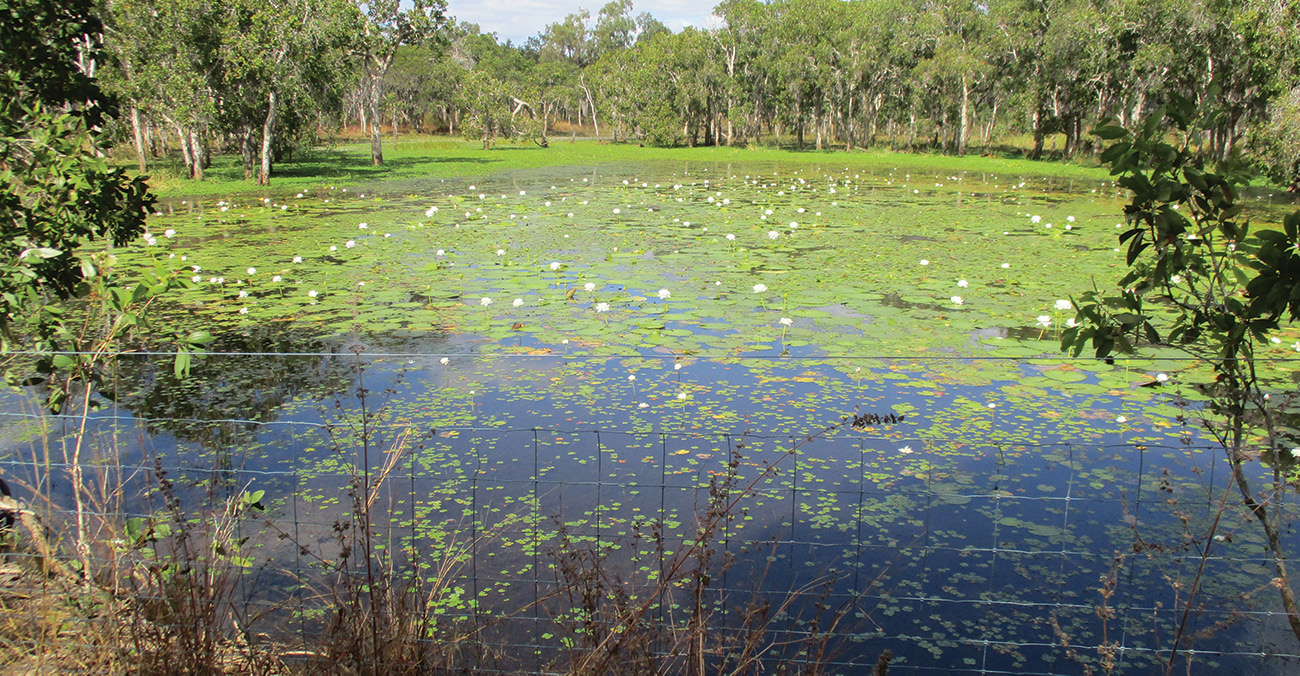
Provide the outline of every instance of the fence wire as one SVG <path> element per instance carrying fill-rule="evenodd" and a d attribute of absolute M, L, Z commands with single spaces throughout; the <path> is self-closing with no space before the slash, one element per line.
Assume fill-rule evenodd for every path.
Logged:
<path fill-rule="evenodd" d="M 357 418 L 274 420 L 140 416 L 112 409 L 91 414 L 94 448 L 76 465 L 67 454 L 70 432 L 81 418 L 10 410 L 0 415 L 8 431 L 0 473 L 42 500 L 52 522 L 69 513 L 71 469 L 116 487 L 116 496 L 82 510 L 109 525 L 160 518 L 159 478 L 166 477 L 187 515 L 255 490 L 265 490 L 266 518 L 239 524 L 253 557 L 236 585 L 240 617 L 264 617 L 262 631 L 311 645 L 318 631 L 330 562 L 337 562 L 337 524 L 356 518 L 348 494 L 361 484 L 375 492 L 374 527 L 395 567 L 411 579 L 429 576 L 429 563 L 455 558 L 440 580 L 455 595 L 437 600 L 438 612 L 480 628 L 483 672 L 547 671 L 563 656 L 581 619 L 559 603 L 575 585 L 562 554 L 581 550 L 599 555 L 602 573 L 636 599 L 653 595 L 681 555 L 699 543 L 701 522 L 716 519 L 704 543 L 715 551 L 703 599 L 719 632 L 739 632 L 756 601 L 781 609 L 768 628 L 772 662 L 801 659 L 799 651 L 824 639 L 834 648 L 821 662 L 843 673 L 868 671 L 886 648 L 895 654 L 894 673 L 1075 673 L 1110 653 L 1122 668 L 1142 668 L 1168 659 L 1170 644 L 1185 611 L 1192 620 L 1180 648 L 1202 665 L 1282 670 L 1300 662 L 1272 587 L 1273 562 L 1250 515 L 1233 509 L 1216 523 L 1218 500 L 1233 487 L 1220 448 L 1198 439 L 1163 444 L 994 442 L 936 434 L 904 435 L 845 427 L 807 434 L 463 425 L 426 426 L 406 415 L 356 423 Z M 681 627 L 690 590 L 676 582 L 652 607 L 660 627 Z M 230 426 L 251 432 L 251 446 L 221 435 Z M 1200 569 L 1202 584 L 1188 611 L 1189 586 Z M 1295 515 L 1290 495 L 1274 496 L 1287 514 Z M 162 432 L 185 427 L 189 442 Z"/>

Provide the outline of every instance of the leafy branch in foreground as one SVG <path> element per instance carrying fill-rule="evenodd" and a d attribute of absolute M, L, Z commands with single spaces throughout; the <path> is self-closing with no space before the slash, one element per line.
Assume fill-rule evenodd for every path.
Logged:
<path fill-rule="evenodd" d="M 1281 537 L 1288 518 L 1282 507 L 1284 491 L 1300 483 L 1300 450 L 1285 450 L 1300 441 L 1300 430 L 1290 422 L 1292 398 L 1271 379 L 1266 360 L 1257 351 L 1283 323 L 1300 318 L 1300 211 L 1286 216 L 1280 229 L 1251 228 L 1238 193 L 1248 177 L 1229 168 L 1207 170 L 1193 144 L 1205 127 L 1192 103 L 1179 99 L 1158 110 L 1131 131 L 1108 123 L 1092 133 L 1112 143 L 1101 156 L 1119 185 L 1133 194 L 1124 211 L 1128 227 L 1118 237 L 1127 247 L 1128 272 L 1118 281 L 1119 292 L 1089 291 L 1074 299 L 1079 324 L 1062 333 L 1062 349 L 1077 356 L 1090 347 L 1099 358 L 1131 351 L 1143 343 L 1178 348 L 1212 368 L 1216 379 L 1205 388 L 1210 403 L 1202 415 L 1203 426 L 1223 449 L 1241 505 L 1261 524 L 1273 562 L 1274 580 L 1292 631 L 1300 641 L 1300 615 Z M 1256 459 L 1267 464 L 1271 472 L 1248 471 L 1247 463 Z M 1204 557 L 1218 543 L 1211 532 L 1204 540 Z M 1180 649 L 1181 631 L 1171 649 L 1170 666 Z M 1267 477 L 1263 491 L 1251 486 L 1259 476 Z"/>
<path fill-rule="evenodd" d="M 104 31 L 90 0 L 74 0 L 53 5 L 35 0 L 10 1 L 0 19 L 0 43 L 7 46 L 0 58 L 0 354 L 7 383 L 47 386 L 46 407 L 58 412 L 74 394 L 73 381 L 100 390 L 99 365 L 145 319 L 149 305 L 169 289 L 184 283 L 179 275 L 162 264 L 128 286 L 112 274 L 112 246 L 124 246 L 144 233 L 146 218 L 154 200 L 143 177 L 128 178 L 121 168 L 113 168 L 99 149 L 104 121 L 116 111 L 116 100 L 105 94 L 81 64 L 92 63 L 100 54 L 99 36 Z M 187 371 L 189 354 L 211 339 L 204 333 L 176 337 L 178 371 Z M 75 309 L 62 301 L 82 301 Z M 35 364 L 22 353 L 36 353 Z"/>

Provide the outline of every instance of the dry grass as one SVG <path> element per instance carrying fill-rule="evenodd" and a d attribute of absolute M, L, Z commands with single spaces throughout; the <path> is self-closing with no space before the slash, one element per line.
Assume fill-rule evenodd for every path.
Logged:
<path fill-rule="evenodd" d="M 501 533 L 500 527 L 477 528 L 474 538 L 453 534 L 433 557 L 392 531 L 393 477 L 402 476 L 422 447 L 418 435 L 407 431 L 381 447 L 371 432 L 382 410 L 371 416 L 363 399 L 357 422 L 338 427 L 334 452 L 351 472 L 347 499 L 323 545 L 299 543 L 262 505 L 262 492 L 223 483 L 213 471 L 205 481 L 180 486 L 157 464 L 143 476 L 117 476 L 116 450 L 87 443 L 80 448 L 94 460 L 77 485 L 79 514 L 59 509 L 43 471 L 50 448 L 33 449 L 26 488 L 39 497 L 40 510 L 8 498 L 0 500 L 0 519 L 9 518 L 8 551 L 0 572 L 0 665 L 8 674 L 45 672 L 239 674 L 288 673 L 405 674 L 474 670 L 487 665 L 515 671 L 537 664 L 538 654 L 502 654 L 488 648 L 484 633 L 518 615 L 549 616 L 564 648 L 545 657 L 543 669 L 575 674 L 640 673 L 819 673 L 835 655 L 837 635 L 864 611 L 854 602 L 828 607 L 833 578 L 783 594 L 760 593 L 763 575 L 754 581 L 756 591 L 747 600 L 721 593 L 716 583 L 737 561 L 724 539 L 761 482 L 780 472 L 780 460 L 741 480 L 742 452 L 734 449 L 726 472 L 713 477 L 690 540 L 672 553 L 664 523 L 644 522 L 633 538 L 648 543 L 660 565 L 655 573 L 620 574 L 625 562 L 612 562 L 608 545 L 563 534 L 549 558 L 556 576 L 552 593 L 503 614 L 461 619 L 446 611 L 470 559 Z M 244 587 L 284 582 L 266 581 L 270 561 L 256 562 L 251 552 L 257 538 L 284 540 L 311 564 L 292 583 L 303 591 L 294 603 L 251 605 L 240 596 Z M 792 617 L 803 620 L 801 634 L 785 633 Z M 145 486 L 144 495 L 127 495 L 131 486 Z M 124 518 L 142 506 L 147 517 Z"/>

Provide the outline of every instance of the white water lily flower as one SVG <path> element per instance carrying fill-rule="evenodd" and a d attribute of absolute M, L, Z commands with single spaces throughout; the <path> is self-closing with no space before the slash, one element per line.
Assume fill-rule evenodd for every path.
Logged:
<path fill-rule="evenodd" d="M 191 281 L 195 283 L 198 283 L 202 281 L 202 277 L 199 275 L 195 275 L 191 277 Z"/>
<path fill-rule="evenodd" d="M 621 213 L 621 210 L 618 208 L 614 208 L 613 211 L 614 215 L 615 213 L 616 215 Z"/>
<path fill-rule="evenodd" d="M 247 290 L 241 290 L 238 295 L 238 298 L 243 299 L 243 298 L 247 298 L 249 294 Z"/>
<path fill-rule="evenodd" d="M 1293 448 L 1290 452 L 1293 458 L 1300 459 L 1300 448 Z"/>
<path fill-rule="evenodd" d="M 964 302 L 963 297 L 954 295 L 950 300 L 955 305 L 962 305 Z"/>
<path fill-rule="evenodd" d="M 337 246 L 333 245 L 331 245 L 328 251 L 335 252 L 337 251 Z"/>
<path fill-rule="evenodd" d="M 779 236 L 779 233 L 776 231 L 770 231 L 767 233 L 767 237 L 772 240 L 776 240 Z"/>
<path fill-rule="evenodd" d="M 312 298 L 316 298 L 318 296 L 318 292 L 314 289 L 309 291 L 307 295 Z"/>
<path fill-rule="evenodd" d="M 1052 320 L 1049 315 L 1039 315 L 1037 318 L 1037 323 L 1045 328 L 1050 326 Z"/>
<path fill-rule="evenodd" d="M 447 357 L 442 357 L 439 361 L 440 364 L 445 365 L 449 364 L 449 358 Z"/>
<path fill-rule="evenodd" d="M 356 243 L 354 240 L 349 240 L 345 242 L 345 247 L 350 249 L 355 247 Z"/>
<path fill-rule="evenodd" d="M 238 312 L 239 314 L 244 315 L 248 314 L 249 311 L 247 307 L 242 307 Z"/>
<path fill-rule="evenodd" d="M 551 262 L 550 265 L 550 269 L 553 271 L 557 271 L 561 268 L 561 263 L 557 262 Z"/>
<path fill-rule="evenodd" d="M 764 284 L 760 283 L 753 286 L 753 291 L 756 293 L 761 293 L 766 292 L 769 288 Z"/>
<path fill-rule="evenodd" d="M 921 259 L 919 263 L 922 266 L 928 266 L 930 263 L 930 261 L 926 259 Z"/>
<path fill-rule="evenodd" d="M 727 234 L 724 238 L 730 241 L 734 241 L 735 239 L 735 235 L 733 234 Z"/>
<path fill-rule="evenodd" d="M 1010 264 L 1008 263 L 1003 263 L 999 266 L 1003 269 L 1008 269 L 1010 268 Z"/>
<path fill-rule="evenodd" d="M 1029 218 L 1033 224 L 1037 224 L 1042 221 L 1041 220 L 1041 216 L 1037 215 L 1033 215 Z"/>
<path fill-rule="evenodd" d="M 596 287 L 595 283 L 589 282 L 584 285 L 584 290 L 588 292 L 593 292 Z"/>
<path fill-rule="evenodd" d="M 522 298 L 517 298 L 512 301 L 512 305 L 517 308 L 523 306 L 524 302 Z"/>
<path fill-rule="evenodd" d="M 256 273 L 256 268 L 254 267 L 249 267 L 246 272 L 250 275 L 255 275 Z"/>
<path fill-rule="evenodd" d="M 274 275 L 272 278 L 272 282 L 281 282 L 283 278 L 279 275 Z"/>
<path fill-rule="evenodd" d="M 432 206 L 425 212 L 426 218 L 430 218 L 438 211 L 438 207 Z"/>
<path fill-rule="evenodd" d="M 677 399 L 685 401 L 689 396 L 687 392 L 679 392 L 677 396 Z"/>
<path fill-rule="evenodd" d="M 292 258 L 292 263 L 299 264 L 303 262 L 303 258 L 300 256 L 296 256 Z"/>
<path fill-rule="evenodd" d="M 480 299 L 480 304 L 485 307 L 491 305 L 494 300 L 489 297 L 484 297 Z"/>
<path fill-rule="evenodd" d="M 627 377 L 629 381 L 635 381 L 636 379 L 635 375 L 631 375 L 631 374 Z"/>
<path fill-rule="evenodd" d="M 792 319 L 784 317 L 779 319 L 779 323 L 785 326 L 789 326 L 793 324 Z"/>
<path fill-rule="evenodd" d="M 968 281 L 964 279 L 962 279 L 957 282 L 957 286 L 960 288 L 967 288 L 969 285 Z"/>
<path fill-rule="evenodd" d="M 1158 382 L 1166 382 L 1169 378 L 1167 374 L 1163 373 L 1158 373 L 1155 377 Z"/>
<path fill-rule="evenodd" d="M 1055 301 L 1055 309 L 1060 310 L 1067 310 L 1072 309 L 1073 305 L 1071 301 L 1062 299 Z"/>
<path fill-rule="evenodd" d="M 174 237 L 176 233 L 175 229 L 169 229 L 164 230 L 164 236 L 168 238 Z"/>
<path fill-rule="evenodd" d="M 660 299 L 667 299 L 671 296 L 671 292 L 665 288 L 660 290 L 656 293 Z"/>
<path fill-rule="evenodd" d="M 913 453 L 913 449 L 909 446 L 905 446 L 898 449 L 900 454 L 909 454 Z"/>
<path fill-rule="evenodd" d="M 1066 326 L 1069 328 L 1073 328 L 1079 326 L 1078 321 L 1073 317 L 1066 320 Z"/>
<path fill-rule="evenodd" d="M 1116 422 L 1121 424 L 1126 422 L 1127 421 L 1126 417 L 1121 415 L 1116 418 Z"/>
<path fill-rule="evenodd" d="M 500 256 L 504 255 L 505 251 L 504 249 L 498 249 L 495 251 L 496 255 Z"/>
<path fill-rule="evenodd" d="M 595 311 L 599 313 L 607 312 L 611 308 L 607 302 L 598 302 L 595 307 Z"/>

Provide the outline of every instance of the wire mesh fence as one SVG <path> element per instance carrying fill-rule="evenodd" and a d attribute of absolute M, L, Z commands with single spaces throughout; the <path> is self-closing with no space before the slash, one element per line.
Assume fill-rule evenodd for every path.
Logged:
<path fill-rule="evenodd" d="M 262 490 L 257 518 L 231 521 L 241 556 L 229 598 L 242 629 L 308 647 L 327 631 L 340 570 L 361 580 L 374 562 L 424 590 L 423 607 L 446 623 L 473 627 L 472 668 L 483 671 L 552 671 L 583 644 L 629 628 L 602 623 L 582 595 L 616 599 L 656 629 L 646 649 L 664 656 L 682 648 L 671 637 L 707 616 L 711 661 L 730 645 L 720 637 L 761 634 L 759 665 L 815 661 L 846 674 L 870 669 L 888 649 L 894 673 L 1075 673 L 1111 660 L 1124 670 L 1168 661 L 1173 637 L 1196 664 L 1283 672 L 1299 659 L 1273 588 L 1274 564 L 1250 515 L 1224 499 L 1233 489 L 1218 447 L 1199 438 L 1030 442 L 938 434 L 934 430 L 836 425 L 802 434 L 590 427 L 516 427 L 470 423 L 429 424 L 409 407 L 367 406 L 363 398 L 277 419 L 150 417 L 112 408 L 91 414 L 86 436 L 93 440 L 78 466 L 99 498 L 81 507 L 111 529 L 164 521 L 165 512 L 219 520 L 229 502 Z M 11 410 L 3 414 L 9 450 L 0 471 L 55 520 L 67 524 L 74 509 L 68 446 L 80 431 L 80 419 Z M 158 541 L 128 533 L 113 547 L 92 551 L 102 566 L 137 556 Z M 342 533 L 364 518 L 368 542 L 364 557 Z M 1288 514 L 1295 511 L 1290 494 L 1272 496 Z"/>

